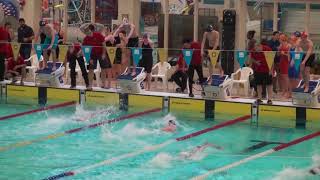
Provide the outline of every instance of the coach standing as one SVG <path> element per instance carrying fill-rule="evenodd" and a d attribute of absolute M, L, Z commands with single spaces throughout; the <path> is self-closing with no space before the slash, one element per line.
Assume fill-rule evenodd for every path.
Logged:
<path fill-rule="evenodd" d="M 34 33 L 33 29 L 29 26 L 25 24 L 25 20 L 22 18 L 20 18 L 19 21 L 20 26 L 18 29 L 18 42 L 21 43 L 20 50 L 20 55 L 24 58 L 22 59 L 27 59 L 30 57 L 32 46 L 32 41 L 34 38 Z"/>

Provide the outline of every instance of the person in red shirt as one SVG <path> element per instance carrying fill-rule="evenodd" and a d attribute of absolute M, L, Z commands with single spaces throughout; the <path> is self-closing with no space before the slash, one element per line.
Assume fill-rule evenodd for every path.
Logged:
<path fill-rule="evenodd" d="M 4 80 L 5 70 L 5 59 L 9 57 L 11 57 L 11 53 L 10 48 L 11 50 L 11 45 L 8 43 L 12 40 L 11 39 L 8 27 L 10 27 L 10 25 L 9 23 L 5 23 L 5 26 L 1 27 L 0 28 L 0 81 L 2 81 Z"/>
<path fill-rule="evenodd" d="M 177 94 L 178 93 L 183 93 L 187 86 L 187 81 L 188 77 L 187 72 L 187 66 L 186 61 L 185 61 L 182 53 L 181 53 L 177 62 L 176 69 L 175 73 L 172 75 L 171 79 L 180 87 L 176 89 Z M 186 49 L 190 49 L 190 43 L 186 41 L 184 41 L 183 48 Z"/>
<path fill-rule="evenodd" d="M 257 88 L 258 98 L 256 102 L 258 104 L 262 103 L 262 96 L 263 86 L 265 85 L 267 88 L 268 98 L 267 102 L 268 104 L 272 104 L 272 95 L 273 91 L 272 86 L 272 69 L 269 70 L 269 69 L 264 52 L 265 51 L 271 51 L 273 50 L 269 47 L 261 44 L 257 45 L 256 44 L 255 40 L 254 39 L 253 45 L 251 49 L 249 49 L 250 53 L 250 57 L 251 59 L 254 72 L 254 77 Z"/>
<path fill-rule="evenodd" d="M 92 84 L 94 76 L 94 71 L 97 67 L 97 62 L 98 60 L 101 68 L 101 88 L 105 88 L 106 75 L 106 71 L 108 67 L 108 64 L 105 57 L 106 53 L 105 37 L 99 32 L 95 32 L 95 26 L 91 24 L 91 25 L 87 26 L 90 32 L 84 39 L 82 45 L 85 46 L 91 46 L 92 50 L 88 67 L 89 71 L 88 78 L 89 76 L 89 85 L 88 89 L 91 90 L 92 88 Z"/>
<path fill-rule="evenodd" d="M 12 78 L 12 84 L 13 84 L 17 81 L 16 78 L 17 76 L 21 75 L 20 85 L 23 85 L 24 83 L 23 81 L 26 75 L 26 65 L 22 56 L 20 54 L 19 56 L 15 61 L 13 57 L 8 58 L 6 62 L 6 70 L 5 77 L 9 79 L 10 78 Z"/>
<path fill-rule="evenodd" d="M 194 50 L 193 51 L 192 59 L 187 72 L 189 79 L 189 95 L 190 97 L 194 97 L 192 91 L 193 82 L 194 74 L 195 69 L 198 75 L 200 84 L 202 84 L 204 79 L 203 76 L 202 63 L 201 48 L 201 44 L 198 42 L 190 42 L 192 41 L 188 39 L 187 38 L 186 43 L 190 44 L 190 49 Z"/>
<path fill-rule="evenodd" d="M 64 63 L 66 64 L 68 60 L 69 64 L 70 71 L 71 85 L 70 89 L 76 88 L 76 63 L 78 62 L 84 80 L 87 88 L 89 87 L 89 85 L 88 74 L 85 66 L 85 62 L 82 51 L 81 50 L 81 44 L 79 43 L 74 43 L 69 47 Z"/>

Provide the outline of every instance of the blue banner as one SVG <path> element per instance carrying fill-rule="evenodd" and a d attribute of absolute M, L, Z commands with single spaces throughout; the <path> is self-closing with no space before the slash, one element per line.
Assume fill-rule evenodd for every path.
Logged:
<path fill-rule="evenodd" d="M 244 65 L 247 58 L 247 52 L 245 51 L 237 51 L 236 53 L 236 57 L 240 65 L 240 67 L 241 69 Z"/>
<path fill-rule="evenodd" d="M 183 55 L 187 65 L 189 66 L 191 62 L 193 53 L 193 50 L 187 49 L 183 49 L 182 52 L 183 50 Z"/>
<path fill-rule="evenodd" d="M 132 48 L 132 54 L 133 60 L 135 64 L 135 66 L 138 66 L 140 60 L 142 56 L 142 49 L 140 48 Z"/>
<path fill-rule="evenodd" d="M 82 51 L 87 63 L 88 65 L 91 57 L 92 47 L 90 46 L 82 46 Z"/>
<path fill-rule="evenodd" d="M 34 47 L 38 60 L 39 61 L 41 57 L 42 53 L 42 45 L 40 44 L 35 44 Z"/>
<path fill-rule="evenodd" d="M 294 54 L 294 58 L 293 56 L 294 60 L 295 68 L 297 72 L 299 72 L 299 68 L 302 61 L 303 55 L 305 53 L 301 52 L 295 52 Z"/>

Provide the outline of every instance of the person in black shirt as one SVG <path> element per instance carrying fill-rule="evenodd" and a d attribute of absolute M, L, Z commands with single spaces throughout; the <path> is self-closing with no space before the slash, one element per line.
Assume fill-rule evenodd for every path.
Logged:
<path fill-rule="evenodd" d="M 20 47 L 20 55 L 21 55 L 23 59 L 27 59 L 30 57 L 32 46 L 32 41 L 34 37 L 34 33 L 33 29 L 29 26 L 25 24 L 25 20 L 22 18 L 20 18 L 19 21 L 20 26 L 18 29 L 18 42 L 21 43 L 22 43 Z"/>

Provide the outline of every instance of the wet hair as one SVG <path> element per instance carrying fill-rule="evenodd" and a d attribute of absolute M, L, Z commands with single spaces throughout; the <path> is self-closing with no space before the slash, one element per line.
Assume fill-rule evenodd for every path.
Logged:
<path fill-rule="evenodd" d="M 88 27 L 89 30 L 93 32 L 94 30 L 95 32 L 95 26 L 92 24 L 91 23 Z"/>

